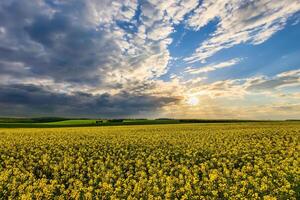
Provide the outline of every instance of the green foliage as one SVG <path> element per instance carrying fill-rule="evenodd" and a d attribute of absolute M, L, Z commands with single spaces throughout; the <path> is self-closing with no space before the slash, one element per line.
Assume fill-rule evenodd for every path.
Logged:
<path fill-rule="evenodd" d="M 300 167 L 300 123 L 245 123 L 243 124 L 197 124 L 99 127 L 32 129 L 0 129 L 0 199 L 295 199 L 299 199 Z"/>

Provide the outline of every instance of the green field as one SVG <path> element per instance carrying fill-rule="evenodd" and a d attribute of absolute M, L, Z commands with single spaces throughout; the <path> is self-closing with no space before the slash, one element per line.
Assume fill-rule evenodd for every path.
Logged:
<path fill-rule="evenodd" d="M 296 199 L 300 199 L 300 122 L 265 122 L 253 123 L 234 123 L 186 124 L 92 127 L 46 128 L 0 128 L 0 199 Z M 79 122 L 72 120 L 68 124 Z M 63 122 L 53 122 L 58 124 Z"/>
<path fill-rule="evenodd" d="M 244 123 L 265 122 L 269 122 L 271 123 L 275 121 L 248 120 L 221 119 L 210 119 L 212 120 L 206 119 L 124 119 L 121 122 L 102 119 L 103 123 L 96 123 L 97 119 L 72 119 L 52 117 L 47 117 L 45 118 L 0 118 L 0 128 L 40 128 L 75 127 L 84 127 L 99 126 L 134 125 L 142 125 L 165 124 L 175 124 L 198 123 L 239 123 L 237 122 Z M 279 122 L 286 122 L 284 121 L 276 121 Z M 293 121 L 296 122 L 298 121 Z"/>
<path fill-rule="evenodd" d="M 94 125 L 96 124 L 96 120 L 89 119 L 75 120 L 77 119 L 73 120 L 75 119 L 71 120 L 66 120 L 54 122 L 50 122 L 44 123 L 42 124 L 53 125 L 63 125 L 61 126 L 68 125 Z"/>
<path fill-rule="evenodd" d="M 64 127 L 80 127 L 101 126 L 105 126 L 126 125 L 137 125 L 158 124 L 177 124 L 180 122 L 177 120 L 125 120 L 122 122 L 112 122 L 106 121 L 100 124 L 96 124 L 96 119 L 69 119 L 51 122 L 35 122 L 37 121 L 27 119 L 23 120 L 13 120 L 9 119 L 11 120 L 0 120 L 0 128 L 43 128 Z"/>
<path fill-rule="evenodd" d="M 154 124 L 167 124 L 178 123 L 178 120 L 125 120 L 122 122 L 103 122 L 102 124 L 98 124 L 98 126 L 112 125 L 135 125 Z M 45 124 L 52 125 L 95 125 L 96 127 L 96 120 L 88 119 L 84 120 L 69 120 L 54 122 L 45 123 Z"/>

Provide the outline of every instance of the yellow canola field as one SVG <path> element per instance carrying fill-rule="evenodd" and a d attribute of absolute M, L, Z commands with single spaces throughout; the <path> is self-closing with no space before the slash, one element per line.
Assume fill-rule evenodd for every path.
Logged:
<path fill-rule="evenodd" d="M 156 125 L 72 128 L 16 129 L 0 129 L 0 199 L 296 199 L 300 199 L 300 123 L 281 123 L 206 124 Z"/>

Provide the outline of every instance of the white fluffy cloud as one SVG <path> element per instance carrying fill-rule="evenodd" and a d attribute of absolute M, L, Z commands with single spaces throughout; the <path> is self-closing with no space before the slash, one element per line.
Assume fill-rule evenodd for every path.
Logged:
<path fill-rule="evenodd" d="M 289 17 L 300 10 L 300 0 L 262 0 L 258 1 L 254 0 L 249 1 L 237 0 L 204 0 L 200 7 L 198 7 L 188 21 L 188 25 L 193 29 L 197 30 L 203 27 L 213 20 L 217 21 L 217 30 L 211 35 L 210 39 L 204 41 L 196 50 L 194 54 L 185 60 L 190 62 L 203 61 L 223 49 L 232 47 L 235 45 L 243 43 L 259 44 L 270 38 L 273 34 L 282 29 L 283 29 Z"/>

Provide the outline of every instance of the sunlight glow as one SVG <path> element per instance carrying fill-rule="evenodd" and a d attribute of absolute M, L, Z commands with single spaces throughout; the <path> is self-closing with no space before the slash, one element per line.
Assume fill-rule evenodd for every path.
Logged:
<path fill-rule="evenodd" d="M 199 99 L 197 97 L 193 96 L 189 97 L 187 100 L 187 104 L 192 105 L 190 106 L 194 106 L 198 105 L 199 101 Z"/>

